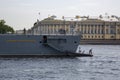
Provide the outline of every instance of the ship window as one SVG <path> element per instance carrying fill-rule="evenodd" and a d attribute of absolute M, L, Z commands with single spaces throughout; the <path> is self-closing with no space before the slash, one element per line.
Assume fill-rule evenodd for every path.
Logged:
<path fill-rule="evenodd" d="M 77 43 L 75 40 L 74 43 Z"/>
<path fill-rule="evenodd" d="M 47 36 L 43 36 L 43 43 L 47 43 Z"/>

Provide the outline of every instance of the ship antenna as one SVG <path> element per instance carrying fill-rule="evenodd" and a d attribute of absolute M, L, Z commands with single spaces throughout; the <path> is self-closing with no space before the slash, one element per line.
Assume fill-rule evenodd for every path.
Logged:
<path fill-rule="evenodd" d="M 40 15 L 40 11 L 38 14 L 39 16 L 39 21 L 41 19 Z"/>

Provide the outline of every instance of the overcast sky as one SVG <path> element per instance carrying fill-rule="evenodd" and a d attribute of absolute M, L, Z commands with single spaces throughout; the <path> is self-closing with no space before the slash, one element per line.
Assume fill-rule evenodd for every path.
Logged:
<path fill-rule="evenodd" d="M 103 14 L 107 13 L 111 15 L 115 15 L 120 16 L 120 0 L 0 0 L 0 20 L 3 19 L 7 22 L 5 23 L 11 26 L 16 30 L 25 28 L 27 29 L 32 27 L 34 23 L 37 19 L 43 19 L 47 17 L 49 16 L 47 15 L 55 15 L 60 18 L 63 16 L 70 17 L 74 17 L 75 15 L 86 16 L 88 15 L 93 16 L 99 16 L 100 14 L 105 15 Z M 40 15 L 37 14 L 40 12 Z"/>

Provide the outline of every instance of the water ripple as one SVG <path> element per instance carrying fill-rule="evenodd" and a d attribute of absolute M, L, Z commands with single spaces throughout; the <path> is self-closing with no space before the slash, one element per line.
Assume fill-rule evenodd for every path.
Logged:
<path fill-rule="evenodd" d="M 0 80 L 120 80 L 120 52 L 120 47 L 119 45 L 115 46 L 111 45 L 83 45 L 80 47 L 86 49 L 93 48 L 94 52 L 94 56 L 91 58 L 87 57 L 87 58 L 66 58 L 0 58 Z"/>

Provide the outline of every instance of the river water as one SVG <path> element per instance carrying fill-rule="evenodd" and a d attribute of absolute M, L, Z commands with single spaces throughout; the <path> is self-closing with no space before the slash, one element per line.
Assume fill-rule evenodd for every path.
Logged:
<path fill-rule="evenodd" d="M 91 47 L 93 50 L 93 57 L 86 57 L 68 58 L 0 58 L 0 80 L 120 80 L 120 45 L 81 45 L 81 50 L 85 50 L 87 52 Z"/>

